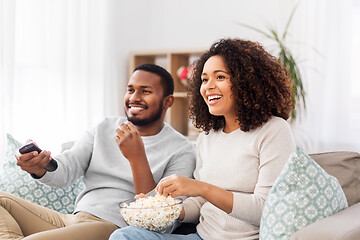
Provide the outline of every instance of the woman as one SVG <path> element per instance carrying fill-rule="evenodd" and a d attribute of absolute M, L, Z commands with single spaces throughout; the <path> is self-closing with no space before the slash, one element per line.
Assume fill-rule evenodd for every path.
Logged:
<path fill-rule="evenodd" d="M 158 194 L 176 196 L 190 196 L 184 202 L 179 221 L 197 223 L 197 234 L 186 235 L 161 234 L 134 227 L 128 227 L 118 230 L 112 235 L 111 240 L 130 239 L 257 239 L 262 211 L 267 195 L 295 146 L 294 140 L 290 127 L 286 121 L 292 109 L 292 86 L 287 71 L 279 65 L 276 59 L 264 50 L 262 46 L 256 43 L 239 39 L 222 39 L 212 45 L 210 49 L 195 62 L 193 73 L 189 88 L 190 108 L 190 116 L 196 127 L 203 130 L 197 140 L 197 164 L 194 174 L 195 180 L 176 175 L 170 176 L 161 180 L 157 187 Z"/>

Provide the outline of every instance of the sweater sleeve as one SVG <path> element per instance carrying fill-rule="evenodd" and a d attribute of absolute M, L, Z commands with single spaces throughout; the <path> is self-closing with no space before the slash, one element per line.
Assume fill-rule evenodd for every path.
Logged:
<path fill-rule="evenodd" d="M 162 178 L 169 176 L 173 174 L 177 174 L 188 178 L 193 178 L 193 172 L 195 168 L 196 154 L 196 152 L 194 146 L 189 142 L 186 144 L 175 153 L 174 153 L 165 170 L 164 174 Z"/>
<path fill-rule="evenodd" d="M 200 211 L 202 206 L 206 201 L 207 200 L 201 197 L 188 197 L 184 202 L 183 207 L 185 212 L 185 216 L 183 222 L 195 223 L 196 225 L 199 221 L 200 215 Z M 197 149 L 196 156 L 196 166 L 194 172 L 194 177 L 197 181 L 198 180 L 200 179 L 199 172 L 202 166 L 202 159 L 201 150 Z M 201 146 L 202 138 L 203 140 L 204 134 L 202 133 L 198 136 L 196 146 L 197 144 L 198 148 Z"/>
<path fill-rule="evenodd" d="M 204 198 L 200 197 L 190 197 L 186 199 L 183 204 L 183 208 L 185 212 L 185 216 L 183 220 L 183 222 L 193 223 L 197 224 L 198 222 L 199 224 L 200 210 L 202 206 L 206 201 Z"/>
<path fill-rule="evenodd" d="M 83 176 L 89 164 L 90 159 L 91 159 L 94 141 L 94 135 L 93 131 L 86 131 L 82 136 L 74 145 L 71 149 L 66 151 L 62 154 L 54 157 L 54 158 L 58 163 L 58 168 L 53 172 L 47 172 L 42 178 L 37 180 L 50 186 L 62 188 L 69 186 L 76 181 L 79 177 Z"/>
<path fill-rule="evenodd" d="M 189 178 L 193 178 L 193 172 L 195 168 L 196 155 L 196 151 L 194 145 L 187 139 L 183 136 L 176 132 L 171 128 L 167 128 L 166 136 L 162 137 L 156 149 L 154 145 L 151 145 L 151 149 L 147 150 L 154 152 L 161 152 L 159 156 L 157 153 L 158 159 L 169 159 L 166 164 L 163 171 L 153 171 L 153 176 L 156 183 L 160 182 L 160 179 L 164 178 L 173 174 L 177 174 Z M 156 186 L 154 189 L 147 193 L 147 195 L 152 196 L 156 196 Z"/>
<path fill-rule="evenodd" d="M 263 208 L 266 199 L 269 191 L 283 168 L 290 155 L 295 148 L 295 143 L 290 126 L 288 124 L 285 120 L 279 118 L 275 121 L 273 121 L 265 126 L 259 131 L 257 136 L 256 145 L 259 156 L 258 179 L 253 193 L 249 193 L 233 192 L 233 209 L 229 215 L 255 225 L 259 226 Z"/>

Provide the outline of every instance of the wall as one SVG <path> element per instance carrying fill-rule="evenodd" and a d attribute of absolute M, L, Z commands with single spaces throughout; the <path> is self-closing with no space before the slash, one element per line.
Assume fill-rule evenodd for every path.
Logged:
<path fill-rule="evenodd" d="M 0 17 L 9 22 L 0 29 L 0 42 L 7 41 L 11 47 L 0 47 L 0 55 L 4 54 L 3 50 L 11 56 L 5 58 L 8 70 L 12 69 L 17 72 L 7 77 L 9 84 L 9 91 L 5 88 L 7 104 L 0 99 L 0 106 L 6 106 L 6 111 L 0 112 L 6 117 L 0 119 L 0 156 L 5 150 L 5 133 L 10 133 L 17 139 L 23 142 L 29 138 L 35 139 L 44 149 L 51 149 L 54 154 L 60 150 L 60 144 L 66 141 L 77 139 L 80 134 L 93 126 L 106 116 L 123 115 L 123 97 L 128 79 L 128 66 L 131 51 L 198 48 L 207 48 L 216 40 L 222 37 L 240 37 L 264 41 L 254 32 L 239 26 L 236 22 L 242 22 L 262 28 L 268 22 L 275 24 L 288 16 L 286 9 L 292 5 L 285 0 L 255 0 L 251 1 L 237 0 L 182 0 L 136 0 L 132 1 L 118 0 L 58 1 L 34 0 L 20 0 L 15 2 L 7 0 L 5 4 L 0 6 L 0 10 L 10 14 Z M 36 103 L 39 109 L 45 109 L 47 115 L 39 120 L 31 118 L 33 125 L 28 129 L 29 119 L 21 116 L 34 114 L 27 108 L 28 114 L 24 113 L 22 106 L 27 103 L 27 98 Z M 41 85 L 41 94 L 32 94 L 39 90 L 34 88 Z M 47 132 L 55 126 L 50 136 Z M 43 101 L 44 94 L 50 101 Z M 22 87 L 21 92 L 16 83 Z M 3 32 L 4 28 L 10 32 Z"/>
<path fill-rule="evenodd" d="M 349 98 L 347 93 L 351 91 L 350 84 L 342 84 L 345 78 L 348 82 L 350 70 L 347 63 L 338 59 L 349 59 L 349 55 L 352 51 L 344 36 L 348 36 L 348 31 L 354 21 L 350 19 L 349 11 L 355 3 L 351 0 L 329 3 L 325 0 L 321 0 L 314 2 L 309 1 L 281 0 L 255 0 L 251 1 L 239 0 L 198 0 L 194 1 L 186 0 L 138 0 L 130 2 L 111 0 L 111 16 L 114 21 L 109 24 L 114 41 L 112 45 L 118 66 L 116 74 L 118 79 L 117 88 L 111 89 L 113 96 L 118 96 L 119 101 L 115 104 L 110 103 L 112 112 L 123 114 L 122 97 L 126 87 L 129 56 L 131 51 L 196 48 L 207 48 L 216 40 L 223 37 L 239 37 L 261 42 L 269 52 L 275 54 L 273 44 L 261 34 L 240 26 L 236 23 L 241 22 L 264 30 L 272 26 L 281 33 L 294 7 L 299 4 L 289 31 L 287 43 L 295 57 L 301 64 L 305 87 L 307 91 L 307 109 L 298 122 L 292 125 L 296 139 L 299 145 L 309 152 L 344 150 L 352 150 L 359 151 L 359 146 L 356 142 L 354 131 L 360 131 L 356 119 L 360 117 L 360 110 L 357 102 Z M 338 46 L 347 45 L 347 51 Z M 342 19 L 334 18 L 338 13 Z"/>
<path fill-rule="evenodd" d="M 293 7 L 295 1 L 277 0 L 255 0 L 251 1 L 239 0 L 225 0 L 221 1 L 215 0 L 147 0 L 125 1 L 113 0 L 109 2 L 111 6 L 109 14 L 109 19 L 114 19 L 114 21 L 109 23 L 109 34 L 114 36 L 113 41 L 110 45 L 114 52 L 113 62 L 118 64 L 117 71 L 113 73 L 120 82 L 113 83 L 117 88 L 109 88 L 110 96 L 118 96 L 118 103 L 109 103 L 109 113 L 118 111 L 119 115 L 123 113 L 122 102 L 122 96 L 126 88 L 129 56 L 132 51 L 152 50 L 198 48 L 207 48 L 216 40 L 223 37 L 239 37 L 259 41 L 266 43 L 266 39 L 258 34 L 237 24 L 239 22 L 262 28 L 268 23 L 272 25 L 282 27 L 289 14 L 287 10 Z"/>
<path fill-rule="evenodd" d="M 102 52 L 96 56 L 101 56 L 101 60 L 91 59 L 93 55 L 89 53 L 89 61 L 94 62 L 94 67 L 99 62 L 104 61 L 105 68 L 98 68 L 106 76 L 92 74 L 92 79 L 102 87 L 92 92 L 87 89 L 89 97 L 98 104 L 89 106 L 90 110 L 85 120 L 77 121 L 87 123 L 89 118 L 94 118 L 91 122 L 98 121 L 102 116 L 123 115 L 123 97 L 128 79 L 128 66 L 131 51 L 174 49 L 199 48 L 207 48 L 216 40 L 222 37 L 239 37 L 261 42 L 272 53 L 273 45 L 263 36 L 246 28 L 239 26 L 238 22 L 245 23 L 263 30 L 272 25 L 281 32 L 293 8 L 297 3 L 301 3 L 290 29 L 291 40 L 305 44 L 305 50 L 318 45 L 321 53 L 326 53 L 326 61 L 318 55 L 316 61 L 306 62 L 305 67 L 306 86 L 309 95 L 307 114 L 300 127 L 295 129 L 296 136 L 305 140 L 309 149 L 316 151 L 343 150 L 353 150 L 360 151 L 360 146 L 356 140 L 360 128 L 358 124 L 360 117 L 359 101 L 360 93 L 355 100 L 348 99 L 340 101 L 338 97 L 339 91 L 345 92 L 342 97 L 346 99 L 350 85 L 342 83 L 349 78 L 344 74 L 348 72 L 348 65 L 339 59 L 348 59 L 344 50 L 351 48 L 344 44 L 338 44 L 342 37 L 347 38 L 348 34 L 337 34 L 349 25 L 349 21 L 343 17 L 332 17 L 341 14 L 348 16 L 348 6 L 342 11 L 336 5 L 349 5 L 354 0 L 345 0 L 338 3 L 334 1 L 319 0 L 314 2 L 307 0 L 298 1 L 292 0 L 254 0 L 250 1 L 240 0 L 135 0 L 131 1 L 119 0 L 90 0 L 86 2 L 93 8 L 101 7 L 100 11 L 88 11 L 89 25 L 96 23 L 101 26 L 88 27 L 97 39 Z M 291 47 L 295 56 L 300 56 L 300 60 L 309 60 L 314 56 L 304 55 L 304 50 L 294 43 Z M 36 8 L 47 1 L 17 1 L 18 4 L 25 3 Z M 80 124 L 81 128 L 68 121 L 77 131 L 82 132 L 89 127 L 85 124 Z M 56 12 L 54 19 L 60 22 L 63 17 L 59 8 L 55 8 Z M 4 131 L 9 133 L 12 127 L 15 137 L 22 136 L 14 132 L 18 127 L 14 124 Z M 325 97 L 324 85 L 332 88 Z M 357 113 L 357 117 L 349 118 L 348 112 Z M 37 34 L 31 32 L 33 38 L 43 38 Z M 58 136 L 53 138 L 59 143 L 63 142 Z M 315 68 L 316 72 L 309 73 L 309 68 Z M 74 87 L 75 93 L 73 97 L 77 97 L 76 91 L 82 90 Z M 329 109 L 332 114 L 326 113 L 322 109 Z M 315 136 L 315 141 L 311 141 L 310 135 Z M 82 12 L 89 10 L 80 6 Z M 62 49 L 51 48 L 56 52 Z M 48 101 L 49 105 L 54 106 L 53 102 Z M 52 96 L 56 92 L 48 91 Z M 66 37 L 70 39 L 77 34 Z M 58 27 L 54 27 L 55 31 L 59 31 Z M 329 119 L 337 119 L 330 123 Z M 75 22 L 69 22 L 72 26 Z M 0 154 L 3 149 L 1 145 Z M 29 17 L 37 16 L 33 14 Z M 106 29 L 101 28 L 106 25 Z"/>

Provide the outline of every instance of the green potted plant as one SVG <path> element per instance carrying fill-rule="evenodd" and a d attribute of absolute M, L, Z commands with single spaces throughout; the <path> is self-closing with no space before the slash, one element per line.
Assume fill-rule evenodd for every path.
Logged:
<path fill-rule="evenodd" d="M 295 59 L 289 49 L 286 45 L 285 42 L 290 24 L 294 15 L 297 6 L 295 6 L 288 20 L 283 34 L 279 34 L 273 27 L 269 28 L 267 32 L 246 24 L 241 23 L 239 24 L 243 26 L 258 32 L 275 42 L 277 46 L 279 51 L 277 57 L 280 64 L 281 64 L 289 71 L 291 79 L 293 83 L 293 99 L 292 99 L 294 107 L 291 114 L 291 121 L 294 121 L 300 111 L 302 106 L 305 111 L 306 107 L 306 93 L 303 84 L 303 79 L 301 75 L 299 67 Z M 299 103 L 302 102 L 302 105 Z"/>

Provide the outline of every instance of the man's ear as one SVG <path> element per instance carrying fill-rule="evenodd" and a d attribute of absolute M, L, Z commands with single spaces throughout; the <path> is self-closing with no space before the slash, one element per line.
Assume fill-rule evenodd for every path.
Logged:
<path fill-rule="evenodd" d="M 169 95 L 165 97 L 163 106 L 164 108 L 164 110 L 166 110 L 172 106 L 174 102 L 175 99 L 173 95 Z"/>

